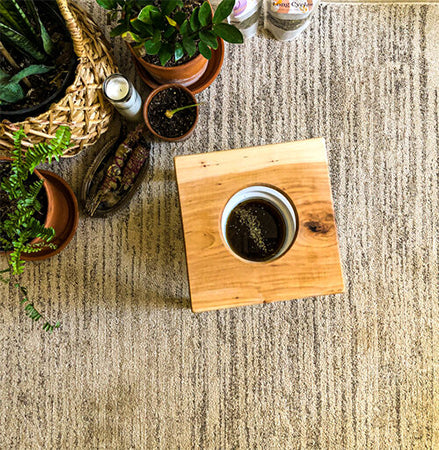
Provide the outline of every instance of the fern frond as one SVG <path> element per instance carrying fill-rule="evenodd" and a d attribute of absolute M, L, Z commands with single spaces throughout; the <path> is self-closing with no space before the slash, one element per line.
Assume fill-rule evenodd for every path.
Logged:
<path fill-rule="evenodd" d="M 40 239 L 45 242 L 50 242 L 55 236 L 55 230 L 52 228 L 47 228 L 42 224 L 36 220 L 32 219 L 30 225 L 30 230 L 34 236 Z"/>
<path fill-rule="evenodd" d="M 4 251 L 8 251 L 10 249 L 11 243 L 10 241 L 5 238 L 4 238 L 0 236 L 0 247 L 4 249 Z M 2 230 L 2 226 L 0 226 L 0 230 Z"/>
<path fill-rule="evenodd" d="M 47 248 L 54 249 L 58 248 L 57 247 L 56 245 L 52 243 L 42 242 L 41 243 L 29 244 L 24 247 L 23 246 L 22 253 L 35 253 Z"/>
<path fill-rule="evenodd" d="M 36 198 L 40 192 L 44 184 L 44 180 L 41 180 L 39 179 L 29 186 L 27 193 L 27 198 Z"/>
<path fill-rule="evenodd" d="M 58 129 L 54 138 L 48 143 L 45 142 L 37 144 L 27 151 L 25 164 L 27 169 L 32 173 L 37 166 L 47 160 L 51 164 L 53 157 L 57 160 L 65 153 L 63 152 L 73 144 L 70 143 L 71 133 L 70 128 L 65 126 L 58 127 Z"/>
<path fill-rule="evenodd" d="M 6 284 L 10 283 L 11 279 L 11 268 L 9 267 L 6 269 L 4 269 L 0 271 L 0 281 Z M 9 278 L 4 278 L 3 275 L 7 273 L 9 273 Z"/>
<path fill-rule="evenodd" d="M 35 218 L 35 213 L 41 210 L 41 205 L 37 198 L 44 183 L 41 179 L 31 183 L 27 182 L 29 175 L 32 174 L 37 165 L 47 160 L 51 162 L 53 158 L 58 159 L 70 145 L 70 128 L 61 126 L 52 140 L 47 143 L 35 145 L 26 151 L 26 156 L 23 158 L 22 141 L 26 135 L 22 129 L 14 133 L 14 147 L 12 151 L 12 159 L 9 176 L 0 181 L 0 188 L 8 195 L 12 208 L 0 222 L 0 245 L 5 250 L 12 250 L 9 256 L 8 269 L 0 271 L 0 281 L 11 283 L 11 278 L 7 279 L 2 275 L 8 272 L 11 277 L 23 274 L 25 263 L 21 258 L 22 253 L 32 253 L 40 251 L 44 247 L 56 248 L 56 245 L 51 242 L 55 236 L 55 229 L 47 228 Z M 22 296 L 21 303 L 25 305 L 25 312 L 32 320 L 37 321 L 43 317 L 28 299 L 27 290 L 18 283 L 15 284 Z M 52 324 L 45 319 L 43 330 L 50 332 L 60 327 L 60 323 Z M 40 240 L 36 243 L 30 244 L 36 238 Z"/>
<path fill-rule="evenodd" d="M 52 325 L 48 322 L 47 322 L 43 325 L 43 329 L 47 332 L 53 333 L 51 332 L 55 331 L 53 330 L 60 327 L 62 323 L 58 322 L 57 321 L 55 325 Z"/>
<path fill-rule="evenodd" d="M 27 289 L 21 285 L 19 281 L 12 284 L 18 289 L 21 297 L 20 303 L 24 305 L 25 314 L 29 317 L 34 321 L 44 320 L 43 329 L 48 332 L 52 333 L 53 331 L 61 326 L 61 324 L 59 321 L 53 324 L 46 318 L 35 308 L 34 303 L 29 300 L 28 293 Z M 5 269 L 7 270 L 0 271 L 0 274 L 4 273 L 10 269 Z"/>
<path fill-rule="evenodd" d="M 62 156 L 66 149 L 67 149 L 73 145 L 71 142 L 71 131 L 69 127 L 65 126 L 60 126 L 56 133 L 55 138 L 50 141 L 48 145 L 49 150 L 50 154 L 54 156 L 56 160 L 59 160 L 59 157 Z M 51 162 L 51 159 L 48 160 Z"/>
<path fill-rule="evenodd" d="M 21 160 L 21 145 L 22 141 L 26 136 L 26 135 L 23 128 L 20 128 L 18 131 L 14 132 L 13 136 L 14 144 L 13 155 L 17 157 L 17 152 L 20 151 L 20 155 L 19 159 Z"/>
<path fill-rule="evenodd" d="M 19 275 L 23 273 L 25 264 L 25 260 L 24 262 L 21 258 L 22 247 L 19 247 L 14 249 L 14 251 L 10 254 L 9 258 L 9 262 L 12 270 L 13 275 Z"/>
<path fill-rule="evenodd" d="M 25 308 L 26 313 L 32 320 L 37 321 L 41 318 L 41 314 L 36 310 L 33 304 L 27 304 Z"/>

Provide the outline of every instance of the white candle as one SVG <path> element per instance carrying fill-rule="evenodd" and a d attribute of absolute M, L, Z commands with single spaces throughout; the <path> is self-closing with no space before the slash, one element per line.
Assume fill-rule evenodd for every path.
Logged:
<path fill-rule="evenodd" d="M 104 81 L 103 88 L 104 94 L 108 100 L 112 103 L 121 115 L 132 121 L 142 121 L 142 100 L 139 94 L 132 84 L 127 78 L 120 74 L 112 74 Z"/>
<path fill-rule="evenodd" d="M 110 78 L 106 86 L 105 92 L 108 98 L 114 101 L 120 101 L 126 97 L 129 92 L 129 82 L 123 77 L 119 77 Z"/>

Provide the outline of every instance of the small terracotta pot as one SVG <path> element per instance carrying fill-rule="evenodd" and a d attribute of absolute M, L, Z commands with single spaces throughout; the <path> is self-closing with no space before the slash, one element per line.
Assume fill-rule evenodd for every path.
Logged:
<path fill-rule="evenodd" d="M 145 122 L 150 132 L 159 139 L 171 142 L 175 142 L 182 141 L 188 138 L 193 132 L 196 126 L 198 120 L 199 114 L 199 108 L 198 104 L 195 108 L 196 110 L 196 116 L 193 124 L 189 130 L 183 135 L 179 137 L 172 138 L 160 135 L 153 129 L 149 121 L 148 114 L 148 110 L 152 99 L 160 92 L 167 89 L 171 88 L 175 88 L 183 90 L 192 98 L 194 105 L 197 101 L 193 93 L 186 87 L 179 84 L 174 83 L 170 84 L 163 85 L 159 87 L 152 91 L 144 103 L 143 114 Z"/>
<path fill-rule="evenodd" d="M 173 67 L 165 67 L 148 63 L 142 58 L 138 56 L 130 44 L 127 44 L 133 56 L 148 72 L 158 83 L 163 84 L 177 83 L 186 86 L 196 83 L 202 76 L 207 69 L 208 61 L 205 57 L 200 54 L 196 57 L 186 63 Z"/>
<path fill-rule="evenodd" d="M 33 261 L 46 259 L 57 254 L 65 248 L 75 234 L 79 218 L 77 202 L 75 195 L 69 186 L 62 178 L 51 172 L 47 171 L 41 172 L 35 169 L 34 173 L 39 179 L 44 180 L 43 188 L 47 196 L 47 212 L 44 226 L 47 228 L 53 227 L 55 231 L 55 236 L 52 241 L 57 247 L 54 249 L 43 249 L 39 252 L 22 254 L 21 259 L 29 261 Z M 33 245 L 41 240 L 37 238 L 30 241 Z M 5 160 L 12 160 L 7 157 L 1 157 L 0 161 Z M 2 255 L 10 252 L 0 252 Z"/>

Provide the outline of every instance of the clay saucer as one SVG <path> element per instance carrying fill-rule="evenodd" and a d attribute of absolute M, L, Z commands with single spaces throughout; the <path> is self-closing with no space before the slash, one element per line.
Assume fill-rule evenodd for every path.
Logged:
<path fill-rule="evenodd" d="M 70 187 L 65 180 L 52 172 L 43 170 L 39 172 L 49 181 L 56 186 L 63 195 L 63 199 L 65 204 L 64 214 L 68 217 L 68 223 L 61 229 L 55 229 L 56 235 L 53 241 L 53 243 L 58 246 L 55 249 L 47 248 L 35 253 L 23 254 L 21 256 L 23 260 L 29 260 L 33 261 L 46 259 L 60 253 L 69 243 L 75 234 L 78 225 L 79 215 L 78 203 L 75 195 Z"/>
<path fill-rule="evenodd" d="M 208 63 L 206 70 L 202 77 L 193 84 L 187 87 L 194 94 L 199 93 L 209 87 L 217 77 L 221 69 L 224 58 L 224 41 L 220 38 L 217 50 L 212 50 L 212 56 Z M 155 89 L 161 85 L 146 71 L 147 70 L 133 58 L 134 63 L 137 71 L 142 80 L 151 88 Z"/>

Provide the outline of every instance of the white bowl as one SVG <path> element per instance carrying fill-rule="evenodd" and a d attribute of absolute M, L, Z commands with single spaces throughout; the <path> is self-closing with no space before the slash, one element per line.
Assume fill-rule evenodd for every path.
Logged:
<path fill-rule="evenodd" d="M 222 214 L 221 221 L 221 231 L 225 242 L 234 255 L 240 258 L 232 249 L 227 239 L 226 228 L 228 219 L 232 211 L 240 204 L 249 200 L 261 199 L 267 201 L 279 211 L 284 220 L 286 233 L 283 244 L 277 253 L 268 260 L 263 262 L 272 261 L 280 257 L 289 249 L 295 238 L 297 226 L 296 214 L 291 202 L 282 192 L 267 186 L 258 185 L 245 188 L 233 195 L 227 203 Z"/>

